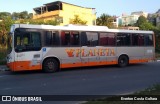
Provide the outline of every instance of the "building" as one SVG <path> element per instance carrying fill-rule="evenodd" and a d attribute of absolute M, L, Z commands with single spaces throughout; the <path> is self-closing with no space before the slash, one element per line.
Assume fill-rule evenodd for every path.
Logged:
<path fill-rule="evenodd" d="M 143 16 L 147 18 L 148 14 L 148 13 L 142 11 L 138 11 L 136 12 L 132 12 L 131 15 L 123 14 L 121 15 L 123 16 L 118 17 L 117 20 L 118 25 L 123 26 L 133 26 L 137 21 L 140 16 Z"/>
<path fill-rule="evenodd" d="M 139 15 L 124 15 L 121 17 L 122 21 L 121 19 L 122 23 L 122 26 L 130 26 L 134 25 L 137 21 L 139 17 Z"/>
<path fill-rule="evenodd" d="M 156 21 L 156 26 L 159 27 L 160 27 L 160 13 L 158 16 L 157 14 Z"/>
<path fill-rule="evenodd" d="M 70 20 L 74 18 L 75 15 L 77 15 L 83 20 L 87 21 L 87 24 L 85 25 L 95 25 L 96 21 L 96 15 L 95 8 L 91 8 L 83 7 L 68 3 L 60 1 L 57 1 L 53 2 L 45 4 L 44 5 L 33 9 L 34 11 L 33 15 L 33 19 L 43 19 L 44 21 L 47 20 L 52 20 L 52 19 L 56 20 L 60 22 L 60 25 L 65 25 L 70 24 Z"/>
<path fill-rule="evenodd" d="M 127 27 L 120 27 L 120 29 L 131 30 L 139 30 L 139 27 L 129 26 L 125 26 Z"/>
<path fill-rule="evenodd" d="M 146 12 L 140 11 L 136 11 L 138 12 L 132 12 L 131 15 L 136 15 L 143 16 L 147 18 L 148 17 L 148 13 Z"/>
<path fill-rule="evenodd" d="M 157 12 L 148 14 L 148 18 L 147 18 L 149 21 L 150 22 L 155 26 L 159 27 L 160 25 L 160 8 Z"/>

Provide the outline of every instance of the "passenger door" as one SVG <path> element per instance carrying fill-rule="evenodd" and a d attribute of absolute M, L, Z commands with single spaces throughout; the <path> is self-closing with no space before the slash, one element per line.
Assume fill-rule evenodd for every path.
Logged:
<path fill-rule="evenodd" d="M 99 61 L 98 45 L 98 33 L 94 32 L 81 32 L 81 47 L 82 45 L 81 50 L 81 58 L 82 66 L 93 66 L 98 65 Z"/>
<path fill-rule="evenodd" d="M 79 32 L 77 31 L 62 31 L 61 34 L 61 42 L 62 48 L 59 49 L 59 54 L 61 58 L 62 62 L 61 68 L 73 67 L 77 67 L 81 66 L 80 51 L 80 45 Z"/>

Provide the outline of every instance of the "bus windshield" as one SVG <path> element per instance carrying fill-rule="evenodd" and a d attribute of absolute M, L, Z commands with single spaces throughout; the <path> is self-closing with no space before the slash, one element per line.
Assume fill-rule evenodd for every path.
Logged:
<path fill-rule="evenodd" d="M 41 42 L 40 33 L 38 32 L 28 32 L 30 31 L 25 32 L 19 31 L 21 32 L 15 32 L 14 45 L 16 53 L 17 52 L 32 51 L 39 51 L 41 48 Z"/>

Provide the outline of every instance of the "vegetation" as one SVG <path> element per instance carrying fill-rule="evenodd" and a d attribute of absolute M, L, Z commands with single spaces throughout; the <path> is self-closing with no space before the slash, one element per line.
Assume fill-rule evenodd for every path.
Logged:
<path fill-rule="evenodd" d="M 83 20 L 78 16 L 80 15 L 74 15 L 74 18 L 72 19 L 70 19 L 70 24 L 75 24 L 86 25 L 87 21 Z"/>
<path fill-rule="evenodd" d="M 22 19 L 15 22 L 15 23 L 28 24 L 32 24 L 43 25 L 41 24 L 48 25 L 58 25 L 59 23 L 59 22 L 52 20 L 47 20 L 45 21 L 40 19 L 40 20 L 24 19 Z"/>
<path fill-rule="evenodd" d="M 17 12 L 13 12 L 12 14 L 8 12 L 0 12 L 0 19 L 3 19 L 5 17 L 10 17 L 14 20 L 25 19 L 32 19 L 33 14 L 31 13 L 26 12 L 28 11 L 24 11 L 19 13 Z"/>
<path fill-rule="evenodd" d="M 141 30 L 154 30 L 155 27 L 151 24 L 153 23 L 148 22 L 147 18 L 143 17 L 145 16 L 140 16 L 135 25 L 136 27 L 137 25 L 140 29 Z"/>
<path fill-rule="evenodd" d="M 40 24 L 55 25 L 59 24 L 57 21 L 51 20 L 46 21 L 42 20 L 33 20 L 32 17 L 32 13 L 28 13 L 27 11 L 24 11 L 19 13 L 17 12 L 13 12 L 12 14 L 7 12 L 0 12 L 0 64 L 5 64 L 5 59 L 7 52 L 7 38 L 11 25 L 14 24 L 20 23 L 25 24 Z"/>
<path fill-rule="evenodd" d="M 1 22 L 0 23 L 0 48 L 7 48 L 7 35 L 9 31 L 10 27 L 14 22 L 11 18 L 12 17 L 3 17 Z"/>
<path fill-rule="evenodd" d="M 114 28 L 113 21 L 114 21 L 114 17 L 111 16 L 107 14 L 102 14 L 101 16 L 97 18 L 96 23 L 97 25 L 102 26 L 106 26 L 110 28 Z"/>

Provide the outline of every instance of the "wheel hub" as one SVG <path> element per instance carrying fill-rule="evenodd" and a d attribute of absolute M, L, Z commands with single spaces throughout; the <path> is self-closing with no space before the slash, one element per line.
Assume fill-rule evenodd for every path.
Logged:
<path fill-rule="evenodd" d="M 48 68 L 51 69 L 55 68 L 54 67 L 54 63 L 53 62 L 49 62 L 48 64 Z"/>

